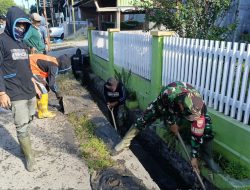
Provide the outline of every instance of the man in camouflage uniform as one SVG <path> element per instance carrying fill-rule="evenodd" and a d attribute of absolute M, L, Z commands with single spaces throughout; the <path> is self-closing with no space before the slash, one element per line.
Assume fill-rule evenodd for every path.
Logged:
<path fill-rule="evenodd" d="M 201 153 L 203 158 L 211 169 L 216 172 L 219 172 L 220 170 L 219 166 L 215 163 L 212 157 L 212 141 L 213 137 L 212 128 L 211 118 L 207 113 L 206 106 L 202 99 L 201 95 L 190 85 L 186 83 L 182 82 L 174 82 L 162 88 L 159 96 L 149 105 L 143 114 L 143 116 L 137 119 L 136 123 L 132 126 L 126 134 L 121 142 L 115 146 L 115 152 L 112 154 L 117 154 L 125 148 L 129 147 L 132 139 L 138 134 L 140 130 L 144 129 L 148 125 L 149 125 L 159 118 L 164 118 L 165 123 L 176 136 L 179 131 L 179 125 L 181 121 L 185 120 L 189 122 L 191 127 L 191 163 L 193 168 L 198 170 L 198 161 L 200 146 L 202 145 L 202 149 Z M 186 126 L 180 126 L 184 128 Z"/>

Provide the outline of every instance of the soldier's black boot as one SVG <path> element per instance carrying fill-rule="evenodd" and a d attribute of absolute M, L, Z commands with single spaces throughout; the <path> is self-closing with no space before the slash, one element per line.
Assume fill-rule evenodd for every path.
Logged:
<path fill-rule="evenodd" d="M 214 161 L 213 156 L 212 149 L 213 151 L 212 146 L 213 146 L 212 144 L 212 140 L 208 141 L 205 141 L 202 147 L 201 147 L 202 149 L 201 154 L 202 158 L 206 163 L 211 170 L 216 173 L 221 173 L 222 171 L 222 170 L 218 164 Z"/>

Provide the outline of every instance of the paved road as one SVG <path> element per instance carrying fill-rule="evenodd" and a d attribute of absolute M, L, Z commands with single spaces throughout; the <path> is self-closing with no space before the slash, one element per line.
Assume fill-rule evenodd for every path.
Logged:
<path fill-rule="evenodd" d="M 88 52 L 88 42 L 87 40 L 84 40 L 80 41 L 74 41 L 66 42 L 55 44 L 52 45 L 52 51 L 51 51 L 47 54 L 57 57 L 63 54 L 68 54 L 69 56 L 75 54 L 77 48 L 80 48 L 82 52 L 82 54 L 87 54 Z"/>

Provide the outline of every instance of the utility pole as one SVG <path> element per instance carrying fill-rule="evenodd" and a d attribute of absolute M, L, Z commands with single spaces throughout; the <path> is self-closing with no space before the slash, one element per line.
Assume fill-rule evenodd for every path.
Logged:
<path fill-rule="evenodd" d="M 51 13 L 52 25 L 54 28 L 54 19 L 53 6 L 53 0 L 51 0 L 50 5 Z"/>
<path fill-rule="evenodd" d="M 28 9 L 28 13 L 30 11 L 29 2 L 29 0 L 25 0 L 27 1 Z"/>
<path fill-rule="evenodd" d="M 73 23 L 74 35 L 76 31 L 75 22 L 75 18 L 74 9 L 73 4 L 74 6 L 74 0 L 70 1 L 72 2 L 72 17 Z"/>
<path fill-rule="evenodd" d="M 47 34 L 50 34 L 49 33 L 49 31 L 47 19 L 46 6 L 46 0 L 43 0 L 43 13 L 45 18 L 46 24 Z M 50 35 L 48 35 L 48 37 L 49 41 L 48 39 L 49 43 L 50 43 Z M 49 44 L 48 43 L 48 45 L 49 45 Z"/>
<path fill-rule="evenodd" d="M 36 0 L 36 6 L 37 12 L 39 15 L 39 0 Z"/>
<path fill-rule="evenodd" d="M 25 12 L 25 7 L 24 0 L 22 0 L 23 11 L 24 10 Z"/>

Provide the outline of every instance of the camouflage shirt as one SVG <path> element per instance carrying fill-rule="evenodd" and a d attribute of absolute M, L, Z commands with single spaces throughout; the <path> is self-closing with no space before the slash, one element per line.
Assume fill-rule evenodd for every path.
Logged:
<path fill-rule="evenodd" d="M 211 139 L 213 138 L 212 131 L 211 119 L 206 112 L 206 107 L 198 91 L 194 89 L 191 85 L 183 82 L 174 82 L 164 87 L 163 87 L 159 95 L 156 100 L 151 103 L 144 112 L 142 117 L 138 118 L 135 126 L 140 129 L 144 128 L 159 118 L 163 118 L 168 126 L 170 126 L 174 124 L 178 124 L 180 120 L 184 119 L 190 121 L 191 135 L 191 146 L 192 150 L 191 155 L 193 157 L 199 157 L 199 150 L 204 138 Z"/>

